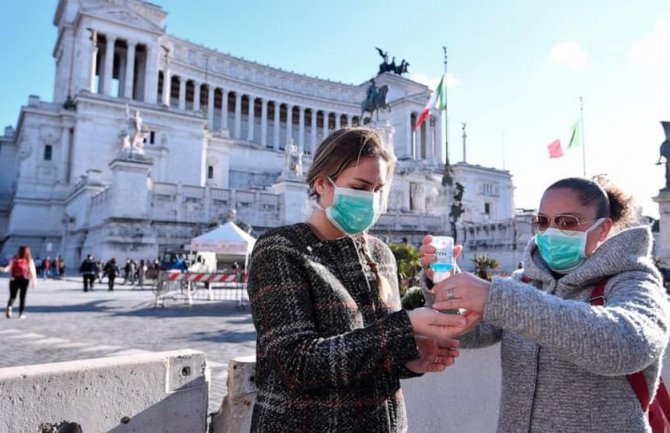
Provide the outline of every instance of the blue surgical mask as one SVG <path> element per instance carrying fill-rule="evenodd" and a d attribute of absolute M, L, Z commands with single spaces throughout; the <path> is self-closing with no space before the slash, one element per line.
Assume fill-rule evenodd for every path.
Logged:
<path fill-rule="evenodd" d="M 332 224 L 345 234 L 352 235 L 366 231 L 375 223 L 380 214 L 380 209 L 381 193 L 358 190 L 336 186 L 334 182 L 329 179 L 335 188 L 332 205 L 325 209 L 326 216 Z"/>
<path fill-rule="evenodd" d="M 550 269 L 558 273 L 564 274 L 575 269 L 584 263 L 587 257 L 585 249 L 586 247 L 587 234 L 604 222 L 605 218 L 600 218 L 590 227 L 585 231 L 573 231 L 561 230 L 551 227 L 540 233 L 535 236 L 535 243 L 538 247 L 541 256 Z"/>

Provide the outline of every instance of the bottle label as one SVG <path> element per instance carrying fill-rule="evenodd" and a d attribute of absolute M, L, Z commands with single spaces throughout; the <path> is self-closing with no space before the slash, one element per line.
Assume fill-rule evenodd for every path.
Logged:
<path fill-rule="evenodd" d="M 437 260 L 430 265 L 434 272 L 438 272 L 441 274 L 450 272 L 453 267 L 453 238 L 448 236 L 433 236 L 432 244 L 436 249 L 435 253 Z"/>

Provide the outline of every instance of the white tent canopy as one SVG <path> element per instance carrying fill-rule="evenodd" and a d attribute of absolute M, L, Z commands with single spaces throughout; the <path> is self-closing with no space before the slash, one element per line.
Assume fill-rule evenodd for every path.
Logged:
<path fill-rule="evenodd" d="M 218 227 L 191 240 L 190 249 L 197 251 L 207 251 L 228 256 L 241 256 L 248 257 L 253 249 L 256 239 L 241 229 L 232 222 L 228 222 Z"/>

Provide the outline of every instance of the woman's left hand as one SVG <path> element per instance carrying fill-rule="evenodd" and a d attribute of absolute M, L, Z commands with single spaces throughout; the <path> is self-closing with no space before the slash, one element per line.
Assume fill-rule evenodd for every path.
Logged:
<path fill-rule="evenodd" d="M 415 340 L 420 354 L 420 358 L 406 363 L 405 366 L 410 370 L 416 373 L 438 372 L 442 371 L 455 362 L 455 358 L 459 355 L 458 346 L 459 348 L 459 341 L 451 339 L 449 340 L 439 340 L 431 337 L 419 336 L 415 336 Z"/>
<path fill-rule="evenodd" d="M 490 283 L 470 273 L 466 272 L 454 275 L 434 285 L 432 291 L 436 297 L 433 307 L 438 310 L 443 310 L 463 308 L 471 312 L 483 313 L 489 296 Z"/>

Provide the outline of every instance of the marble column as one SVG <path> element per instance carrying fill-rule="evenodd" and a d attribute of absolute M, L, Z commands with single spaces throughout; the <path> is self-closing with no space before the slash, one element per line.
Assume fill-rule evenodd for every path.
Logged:
<path fill-rule="evenodd" d="M 317 111 L 314 107 L 311 110 L 311 136 L 310 145 L 312 153 L 316 152 L 318 147 L 317 136 Z"/>
<path fill-rule="evenodd" d="M 236 92 L 235 97 L 235 115 L 234 122 L 235 120 L 234 129 L 234 138 L 241 138 L 241 108 L 242 96 L 240 92 Z"/>
<path fill-rule="evenodd" d="M 248 118 L 247 141 L 253 141 L 254 137 L 254 123 L 255 101 L 255 97 L 250 95 L 248 97 Z"/>
<path fill-rule="evenodd" d="M 273 146 L 275 150 L 279 150 L 280 124 L 280 117 L 281 105 L 278 101 L 274 101 L 274 127 L 273 142 Z"/>
<path fill-rule="evenodd" d="M 208 128 L 211 132 L 214 128 L 214 111 L 215 107 L 214 102 L 214 87 L 210 84 L 208 84 L 208 110 L 207 114 L 208 124 Z"/>
<path fill-rule="evenodd" d="M 347 127 L 352 127 L 353 121 L 353 115 L 352 115 L 348 114 L 350 115 L 346 115 L 347 123 Z"/>
<path fill-rule="evenodd" d="M 128 40 L 127 44 L 128 46 L 126 58 L 126 68 L 124 80 L 124 97 L 128 99 L 133 99 L 134 83 L 135 56 L 136 54 L 136 42 Z"/>
<path fill-rule="evenodd" d="M 171 80 L 171 74 L 169 68 L 169 64 L 170 63 L 166 62 L 166 66 L 164 70 L 163 76 L 162 99 L 162 104 L 166 106 L 170 106 Z"/>
<path fill-rule="evenodd" d="M 103 81 L 103 94 L 111 96 L 112 86 L 114 52 L 116 38 L 111 36 L 107 35 L 106 42 L 105 56 L 104 60 Z"/>
<path fill-rule="evenodd" d="M 406 117 L 404 128 L 406 132 L 405 135 L 405 144 L 403 152 L 399 156 L 412 156 L 412 131 L 413 127 L 412 120 L 412 113 L 408 113 Z"/>
<path fill-rule="evenodd" d="M 335 129 L 338 130 L 341 128 L 341 115 L 337 113 L 335 115 Z"/>
<path fill-rule="evenodd" d="M 90 57 L 89 85 L 90 93 L 96 93 L 96 83 L 97 77 L 96 73 L 97 65 L 97 60 L 99 48 L 97 32 L 93 31 L 91 36 Z M 101 89 L 97 89 L 98 93 Z"/>
<path fill-rule="evenodd" d="M 330 113 L 324 111 L 324 115 L 323 117 L 324 121 L 323 126 L 323 134 L 322 139 L 324 139 L 328 136 L 329 132 L 329 117 Z"/>
<path fill-rule="evenodd" d="M 157 49 L 158 47 L 147 45 L 146 48 L 146 70 L 145 77 L 144 98 L 144 102 L 156 104 L 157 100 L 157 91 L 158 69 L 158 62 Z"/>
<path fill-rule="evenodd" d="M 193 84 L 194 90 L 193 107 L 193 111 L 200 111 L 201 109 L 200 95 L 201 93 L 201 84 L 197 82 L 194 79 Z"/>
<path fill-rule="evenodd" d="M 267 147 L 267 109 L 268 101 L 266 97 L 261 100 L 262 105 L 261 112 L 261 138 L 260 143 L 263 147 Z"/>
<path fill-rule="evenodd" d="M 429 116 L 426 122 L 427 123 L 426 132 L 427 135 L 426 140 L 424 159 L 427 160 L 432 160 L 433 156 L 433 151 L 435 143 L 435 120 L 434 116 L 430 115 Z"/>
<path fill-rule="evenodd" d="M 228 127 L 228 101 L 229 91 L 227 90 L 222 89 L 222 98 L 221 121 L 221 129 L 227 129 Z"/>
<path fill-rule="evenodd" d="M 179 92 L 178 107 L 181 111 L 186 109 L 186 83 L 187 81 L 185 77 L 181 76 L 179 78 L 180 82 L 179 83 Z"/>
<path fill-rule="evenodd" d="M 293 111 L 294 105 L 290 104 L 287 107 L 286 130 L 286 144 L 290 143 L 293 139 Z"/>
<path fill-rule="evenodd" d="M 298 144 L 300 148 L 304 149 L 305 145 L 305 139 L 304 141 L 305 131 L 305 107 L 300 106 L 299 108 L 298 106 L 299 112 L 299 129 Z"/>

